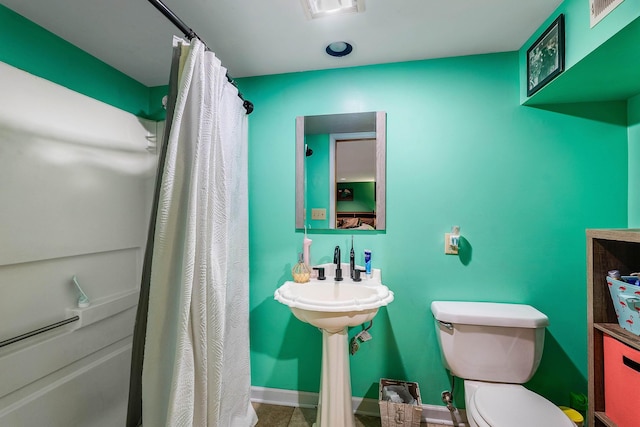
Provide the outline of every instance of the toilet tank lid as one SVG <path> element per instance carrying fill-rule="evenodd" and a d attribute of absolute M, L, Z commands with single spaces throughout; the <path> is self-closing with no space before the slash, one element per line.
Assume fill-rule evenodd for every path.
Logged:
<path fill-rule="evenodd" d="M 475 302 L 451 301 L 433 301 L 431 304 L 431 310 L 436 320 L 456 324 L 481 325 L 490 326 L 513 327 L 536 328 L 545 327 L 549 325 L 548 317 L 530 305 L 505 303 Z"/>

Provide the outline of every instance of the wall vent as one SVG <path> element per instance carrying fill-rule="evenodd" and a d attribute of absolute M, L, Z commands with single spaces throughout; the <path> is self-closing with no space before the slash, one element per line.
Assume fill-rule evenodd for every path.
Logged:
<path fill-rule="evenodd" d="M 589 0 L 590 6 L 590 27 L 592 28 L 614 9 L 621 3 L 625 0 Z"/>

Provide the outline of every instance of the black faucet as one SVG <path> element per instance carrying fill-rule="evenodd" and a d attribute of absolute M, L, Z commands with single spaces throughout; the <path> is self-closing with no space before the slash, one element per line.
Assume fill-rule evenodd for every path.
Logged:
<path fill-rule="evenodd" d="M 340 247 L 336 246 L 334 250 L 334 264 L 336 264 L 335 273 L 335 281 L 342 281 L 343 279 L 342 275 L 341 262 L 341 254 Z"/>

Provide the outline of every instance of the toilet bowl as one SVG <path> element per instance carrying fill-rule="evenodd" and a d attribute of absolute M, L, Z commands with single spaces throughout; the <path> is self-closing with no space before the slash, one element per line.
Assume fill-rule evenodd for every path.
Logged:
<path fill-rule="evenodd" d="M 576 427 L 574 423 L 555 405 L 541 396 L 527 389 L 523 385 L 490 383 L 465 380 L 465 395 L 467 419 L 470 427 Z"/>
<path fill-rule="evenodd" d="M 445 301 L 433 301 L 430 307 L 434 316 L 443 364 L 454 376 L 464 379 L 466 411 L 470 427 L 575 427 L 574 423 L 555 405 L 541 396 L 527 389 L 522 385 L 533 376 L 539 365 L 543 351 L 545 328 L 549 324 L 547 316 L 529 305 L 496 303 Z"/>

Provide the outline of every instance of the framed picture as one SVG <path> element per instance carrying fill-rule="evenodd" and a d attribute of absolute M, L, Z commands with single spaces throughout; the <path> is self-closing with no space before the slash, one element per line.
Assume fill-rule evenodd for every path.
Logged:
<path fill-rule="evenodd" d="M 564 15 L 560 14 L 556 20 L 552 23 L 532 45 L 527 51 L 527 96 L 530 96 L 546 85 L 558 75 L 564 71 L 565 42 L 564 31 Z"/>
<path fill-rule="evenodd" d="M 353 201 L 353 188 L 339 188 L 337 192 L 337 200 L 340 201 Z"/>

